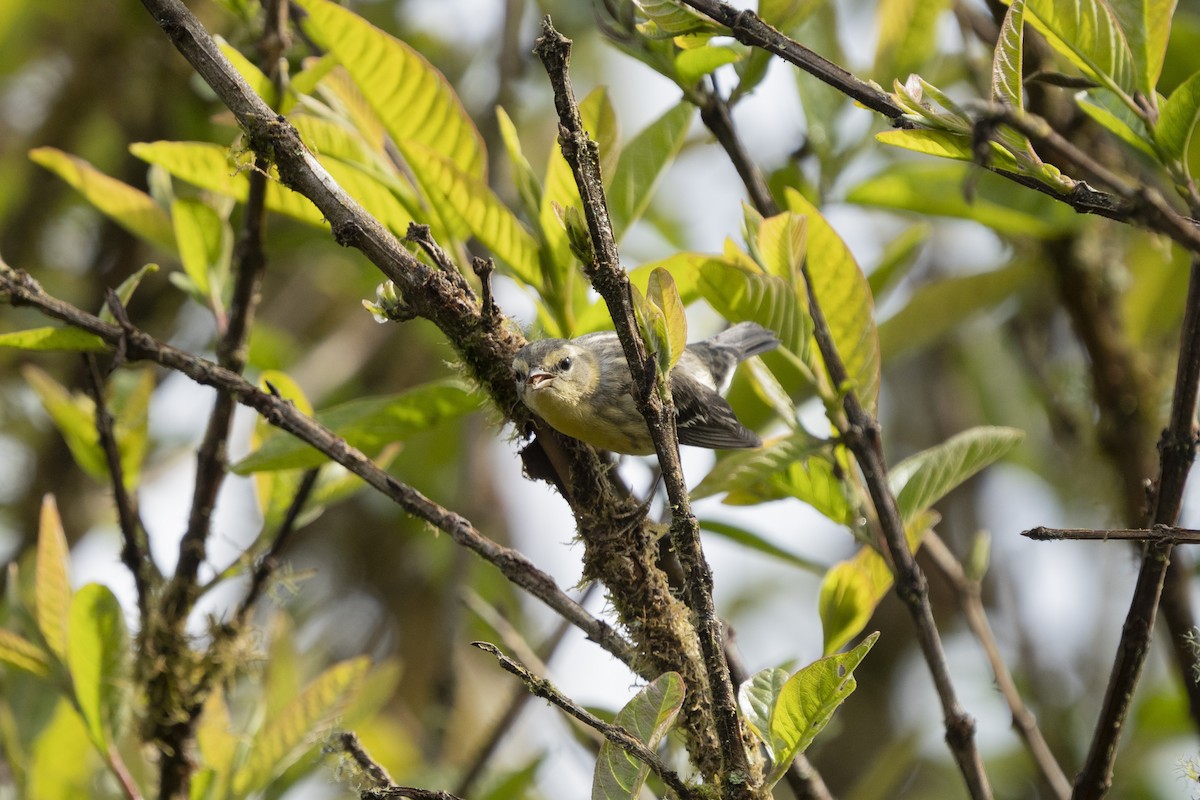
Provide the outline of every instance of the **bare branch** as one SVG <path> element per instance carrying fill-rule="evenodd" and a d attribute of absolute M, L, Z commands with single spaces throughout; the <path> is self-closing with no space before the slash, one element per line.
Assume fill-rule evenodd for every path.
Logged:
<path fill-rule="evenodd" d="M 1187 544 L 1200 543 L 1200 531 L 1166 525 L 1159 525 L 1151 528 L 1091 529 L 1035 527 L 1020 534 L 1036 541 L 1053 541 L 1068 540 L 1101 541 L 1116 540 L 1165 544 Z"/>
<path fill-rule="evenodd" d="M 401 786 L 394 783 L 386 770 L 368 754 L 356 735 L 351 732 L 342 732 L 336 741 L 341 751 L 345 753 L 368 780 L 375 784 L 373 787 L 361 790 L 359 794 L 362 800 L 404 799 L 411 800 L 462 800 L 455 795 L 444 791 Z"/>

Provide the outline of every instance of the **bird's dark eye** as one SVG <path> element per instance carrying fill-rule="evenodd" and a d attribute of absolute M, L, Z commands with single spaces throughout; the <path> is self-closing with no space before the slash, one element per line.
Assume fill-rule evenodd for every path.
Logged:
<path fill-rule="evenodd" d="M 569 357 L 563 357 L 558 363 L 557 367 L 559 371 L 565 371 L 569 369 L 572 363 L 572 359 Z"/>

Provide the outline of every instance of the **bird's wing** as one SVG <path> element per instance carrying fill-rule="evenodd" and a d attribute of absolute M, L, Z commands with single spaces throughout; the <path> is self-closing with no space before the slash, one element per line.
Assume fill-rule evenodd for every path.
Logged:
<path fill-rule="evenodd" d="M 752 448 L 762 445 L 758 435 L 741 424 L 730 405 L 718 393 L 696 381 L 675 372 L 672 381 L 672 396 L 676 408 L 678 437 L 681 444 L 716 449 Z"/>

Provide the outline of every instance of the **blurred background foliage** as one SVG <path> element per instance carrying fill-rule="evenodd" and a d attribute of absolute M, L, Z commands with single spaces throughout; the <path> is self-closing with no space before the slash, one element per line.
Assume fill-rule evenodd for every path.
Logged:
<path fill-rule="evenodd" d="M 774 187 L 797 186 L 829 216 L 867 271 L 875 294 L 884 367 L 880 414 L 891 463 L 981 423 L 1019 427 L 1028 435 L 1008 464 L 941 502 L 942 534 L 964 558 L 981 528 L 994 533 L 985 599 L 1011 666 L 1054 751 L 1070 773 L 1085 751 L 1135 570 L 1132 551 L 1117 545 L 1035 545 L 1016 536 L 1032 524 L 1106 525 L 1136 523 L 1140 479 L 1157 471 L 1153 445 L 1165 416 L 1186 278 L 1186 258 L 1161 238 L 1106 220 L 1083 217 L 968 166 L 917 158 L 873 140 L 883 122 L 826 87 L 777 63 L 745 59 L 736 69 L 768 71 L 734 115 Z M 490 569 L 369 493 L 358 493 L 309 520 L 287 553 L 289 578 L 267 605 L 255 677 L 231 691 L 231 707 L 254 686 L 291 695 L 331 664 L 365 654 L 376 661 L 353 723 L 367 746 L 402 784 L 454 786 L 477 757 L 488 730 L 518 687 L 464 644 L 478 638 L 540 643 L 556 624 Z M 57 295 L 87 309 L 149 261 L 163 267 L 143 280 L 130 309 L 140 327 L 191 351 L 212 352 L 215 320 L 167 277 L 181 266 L 97 212 L 63 181 L 29 159 L 31 148 L 57 147 L 128 183 L 151 191 L 153 178 L 129 144 L 162 140 L 232 143 L 238 131 L 138 3 L 117 0 L 4 0 L 0 19 L 0 255 Z M 600 33 L 606 11 L 581 2 L 355 2 L 354 10 L 428 57 L 456 89 L 486 141 L 491 187 L 514 209 L 519 195 L 492 109 L 505 106 L 539 175 L 555 140 L 549 87 L 529 52 L 543 12 L 576 43 L 572 72 L 580 92 L 606 85 L 626 138 L 678 101 L 678 93 Z M 319 229 L 273 214 L 267 231 L 268 262 L 248 372 L 285 371 L 318 409 L 455 375 L 451 350 L 426 321 L 378 326 L 360 305 L 381 280 L 377 271 Z M 838 797 L 957 797 L 961 790 L 905 613 L 888 598 L 870 625 L 885 633 L 858 672 L 859 690 L 808 755 Z M 82 472 L 20 369 L 33 363 L 76 391 L 85 381 L 78 356 L 0 350 L 0 555 L 29 566 L 43 494 L 56 494 L 76 573 L 128 590 L 107 485 Z M 788 11 L 792 33 L 819 53 L 886 86 L 914 70 L 952 94 L 986 96 L 995 30 L 1004 8 L 982 2 L 793 0 Z M 491 408 L 411 437 L 394 455 L 390 470 L 497 539 L 541 553 L 562 545 L 552 570 L 566 586 L 579 578 L 568 543 L 574 531 L 551 496 L 521 487 L 514 445 Z M 719 600 L 753 669 L 782 656 L 804 664 L 820 654 L 814 575 L 715 539 Z M 718 251 L 725 236 L 739 240 L 741 186 L 706 131 L 697 123 L 623 252 L 630 267 L 683 249 Z M 156 557 L 169 569 L 185 516 L 194 452 L 212 396 L 177 376 L 157 375 L 141 494 Z M 1167 797 L 1182 789 L 1180 762 L 1197 749 L 1178 680 L 1159 641 L 1117 764 L 1118 798 Z M 980 739 L 999 797 L 1047 797 L 1009 725 L 947 585 L 934 580 L 932 593 L 968 710 L 980 718 Z M 524 726 L 485 767 L 480 797 L 582 797 L 590 769 L 582 756 L 578 775 L 540 768 L 547 752 L 574 752 L 550 712 L 530 705 Z M 770 514 L 738 522 L 788 551 L 826 565 L 851 553 L 851 538 L 779 501 Z M 1030 103 L 1101 159 L 1153 181 L 1149 163 L 1093 126 L 1061 90 L 1033 84 Z M 211 567 L 223 570 L 259 532 L 249 479 L 230 479 L 219 502 Z M 6 742 L 28 749 L 52 710 L 19 670 L 0 672 Z M 1200 12 L 1185 1 L 1176 13 L 1159 91 L 1166 93 L 1200 67 Z M 251 0 L 194 3 L 194 12 L 252 60 L 261 20 Z M 318 753 L 311 751 L 263 796 L 335 796 L 329 772 L 306 773 Z M 499 280 L 501 307 L 532 326 L 534 306 L 514 285 Z M 585 684 L 589 661 L 609 658 L 577 642 L 583 653 L 562 666 Z M 44 324 L 31 310 L 5 309 L 3 332 Z M 1128 386 L 1128 408 L 1106 411 L 1100 386 Z M 237 596 L 216 592 L 200 609 L 220 614 Z M 114 795 L 114 786 L 79 775 L 89 796 Z M 233 458 L 245 454 L 251 423 L 243 416 Z M 605 704 L 614 711 L 633 690 L 631 677 Z M 300 41 L 289 55 L 293 74 L 307 53 Z M 1132 375 L 1096 375 L 1119 361 Z M 1139 452 L 1121 451 L 1132 425 Z"/>

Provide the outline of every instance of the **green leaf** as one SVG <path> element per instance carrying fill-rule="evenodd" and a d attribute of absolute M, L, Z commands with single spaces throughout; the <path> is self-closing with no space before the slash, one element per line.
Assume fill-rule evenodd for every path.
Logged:
<path fill-rule="evenodd" d="M 933 226 L 926 221 L 912 225 L 885 246 L 883 254 L 878 264 L 867 277 L 873 296 L 878 299 L 882 293 L 894 286 L 916 262 L 921 249 L 930 236 Z"/>
<path fill-rule="evenodd" d="M 849 652 L 823 658 L 802 669 L 788 679 L 779 689 L 773 712 L 770 716 L 769 738 L 774 756 L 772 769 L 765 782 L 771 787 L 782 778 L 796 756 L 803 752 L 828 723 L 837 709 L 855 689 L 857 685 L 853 673 L 880 636 L 877 632 L 868 636 L 859 645 Z M 773 674 L 765 684 L 757 687 L 764 694 L 774 690 L 775 678 Z"/>
<path fill-rule="evenodd" d="M 743 54 L 728 46 L 706 45 L 700 47 L 679 51 L 675 56 L 675 68 L 680 84 L 691 85 L 725 65 L 738 62 L 743 58 Z"/>
<path fill-rule="evenodd" d="M 902 354 L 916 352 L 941 339 L 977 313 L 995 307 L 1036 278 L 1039 273 L 1030 262 L 1019 262 L 1001 269 L 972 275 L 948 278 L 926 284 L 915 290 L 904 307 L 879 325 L 880 349 L 884 360 L 888 361 Z"/>
<path fill-rule="evenodd" d="M 339 663 L 325 671 L 273 717 L 255 737 L 247 762 L 234 775 L 232 784 L 235 795 L 245 796 L 265 788 L 270 781 L 324 735 L 335 719 L 358 692 L 370 664 L 369 659 L 362 657 Z"/>
<path fill-rule="evenodd" d="M 183 198 L 175 200 L 172 206 L 172 218 L 181 261 L 184 271 L 209 306 L 213 303 L 213 284 L 210 278 L 214 270 L 221 271 L 221 266 L 229 257 L 232 251 L 232 237 L 227 224 L 209 205 L 199 200 Z"/>
<path fill-rule="evenodd" d="M 1023 37 L 1025 0 L 1013 0 L 1003 19 L 993 59 L 991 84 L 993 100 L 1016 109 L 1024 109 L 1022 86 L 1023 78 Z"/>
<path fill-rule="evenodd" d="M 38 629 L 51 652 L 61 660 L 65 658 L 67 652 L 68 622 L 71 604 L 71 593 L 69 575 L 69 548 L 54 496 L 47 493 L 43 499 L 40 513 L 35 580 L 35 604 Z"/>
<path fill-rule="evenodd" d="M 892 165 L 883 172 L 851 189 L 846 196 L 849 202 L 885 208 L 913 211 L 922 214 L 974 220 L 1003 234 L 1052 238 L 1077 229 L 1080 224 L 1079 217 L 1069 207 L 1043 194 L 1015 184 L 996 175 L 958 164 L 944 163 L 912 162 Z"/>
<path fill-rule="evenodd" d="M 50 674 L 50 655 L 38 646 L 18 635 L 0 628 L 0 662 L 23 670 L 36 676 L 43 677 Z"/>
<path fill-rule="evenodd" d="M 679 673 L 667 672 L 657 678 L 641 690 L 616 716 L 614 723 L 627 731 L 653 751 L 659 743 L 669 730 L 682 707 L 686 689 Z M 591 796 L 593 800 L 637 800 L 650 768 L 631 756 L 623 749 L 605 739 L 601 745 L 595 769 Z"/>
<path fill-rule="evenodd" d="M 24 796 L 41 800 L 74 800 L 96 796 L 96 777 L 101 763 L 89 741 L 89 735 L 85 724 L 71 704 L 64 698 L 55 705 L 52 712 L 30 747 L 26 786 Z"/>
<path fill-rule="evenodd" d="M 0 347 L 37 351 L 101 352 L 109 349 L 107 344 L 96 335 L 74 328 L 43 327 L 0 334 Z"/>
<path fill-rule="evenodd" d="M 636 4 L 640 11 L 647 17 L 648 21 L 637 25 L 637 29 L 647 38 L 656 39 L 670 38 L 692 34 L 706 34 L 711 35 L 727 33 L 727 29 L 698 14 L 690 9 L 669 0 L 637 0 Z"/>
<path fill-rule="evenodd" d="M 742 683 L 738 691 L 739 706 L 745 721 L 752 733 L 763 743 L 772 762 L 776 761 L 776 747 L 782 747 L 783 743 L 772 739 L 771 734 L 773 720 L 779 698 L 785 685 L 791 677 L 784 668 L 768 668 L 758 672 Z"/>
<path fill-rule="evenodd" d="M 1137 79 L 1137 89 L 1152 103 L 1156 102 L 1156 89 L 1162 69 L 1169 39 L 1172 19 L 1176 8 L 1176 0 L 1118 0 L 1111 3 L 1111 8 L 1117 19 L 1119 27 L 1127 39 Z"/>
<path fill-rule="evenodd" d="M 204 767 L 213 771 L 212 781 L 216 785 L 210 797 L 223 797 L 227 787 L 241 741 L 234 728 L 225 699 L 223 688 L 217 684 L 206 699 L 196 727 L 196 741 Z"/>
<path fill-rule="evenodd" d="M 698 253 L 680 252 L 661 260 L 646 263 L 630 271 L 628 277 L 631 284 L 644 293 L 647 291 L 650 277 L 656 269 L 664 269 L 670 272 L 681 299 L 685 306 L 699 298 L 698 283 L 701 268 L 706 262 L 718 260 L 712 256 Z M 611 318 L 604 300 L 600 300 L 587 307 L 576 317 L 575 335 L 612 328 Z"/>
<path fill-rule="evenodd" d="M 942 443 L 905 459 L 890 470 L 889 481 L 895 493 L 902 518 L 907 523 L 976 473 L 1008 454 L 1020 443 L 1024 436 L 1022 431 L 1012 428 L 981 426 L 959 433 Z"/>
<path fill-rule="evenodd" d="M 1186 166 L 1188 149 L 1200 112 L 1200 71 L 1193 74 L 1176 88 L 1163 106 L 1157 123 L 1154 130 L 1155 139 L 1169 158 L 1180 161 Z"/>
<path fill-rule="evenodd" d="M 139 485 L 141 470 L 149 444 L 148 423 L 149 404 L 156 385 L 154 367 L 141 367 L 134 370 L 118 373 L 113 377 L 114 395 L 110 403 L 114 419 L 114 437 L 117 443 L 125 488 L 132 492 Z"/>
<path fill-rule="evenodd" d="M 808 216 L 808 269 L 814 293 L 827 321 L 833 341 L 861 403 L 873 415 L 877 404 L 880 376 L 880 359 L 878 335 L 874 320 L 874 305 L 868 282 L 849 249 L 844 242 L 809 201 L 792 188 L 785 191 L 787 205 L 791 210 Z"/>
<path fill-rule="evenodd" d="M 715 259 L 703 263 L 700 268 L 700 278 L 697 287 L 701 295 L 723 317 L 732 322 L 754 321 L 777 334 L 783 347 L 803 359 L 808 352 L 810 328 L 794 286 L 781 278 L 766 274 L 759 267 Z"/>
<path fill-rule="evenodd" d="M 159 268 L 157 264 L 147 263 L 124 280 L 114 291 L 121 305 L 127 306 L 140 283 L 147 275 L 156 273 Z M 106 301 L 101 307 L 98 313 L 100 319 L 111 324 L 116 324 L 116 320 Z"/>
<path fill-rule="evenodd" d="M 1160 159 L 1152 144 L 1152 138 L 1146 127 L 1145 121 L 1135 112 L 1122 102 L 1111 92 L 1104 89 L 1095 89 L 1076 93 L 1075 100 L 1080 109 L 1098 123 L 1126 143 L 1154 159 Z"/>
<path fill-rule="evenodd" d="M 462 221 L 474 236 L 511 269 L 512 274 L 527 285 L 537 285 L 539 265 L 536 240 L 483 181 L 459 170 L 455 164 L 435 151 L 416 142 L 405 142 L 398 145 L 405 156 L 406 161 L 432 203 L 443 217 Z"/>
<path fill-rule="evenodd" d="M 297 0 L 310 16 L 304 25 L 306 31 L 335 55 L 353 78 L 397 145 L 416 141 L 448 159 L 462 172 L 482 181 L 486 174 L 486 158 L 482 139 L 458 97 L 445 77 L 416 50 L 386 33 L 350 11 L 326 0 Z"/>
<path fill-rule="evenodd" d="M 687 322 L 685 308 L 669 270 L 658 268 L 651 273 L 648 283 L 647 298 L 658 310 L 661 314 L 665 329 L 660 337 L 660 346 L 665 344 L 666 352 L 658 354 L 660 364 L 665 364 L 664 375 L 669 373 L 678 361 L 686 346 L 687 340 Z"/>
<path fill-rule="evenodd" d="M 124 714 L 124 688 L 128 679 L 125 662 L 130 648 L 122 610 L 115 596 L 106 586 L 92 583 L 84 586 L 74 596 L 70 609 L 67 658 L 76 700 L 92 741 L 101 752 L 106 753 L 117 731 L 119 718 Z"/>
<path fill-rule="evenodd" d="M 710 519 L 700 519 L 699 524 L 702 529 L 736 543 L 746 548 L 780 560 L 790 565 L 819 576 L 823 576 L 827 570 L 825 564 L 800 556 L 773 543 L 755 532 L 731 523 Z"/>
<path fill-rule="evenodd" d="M 1026 0 L 1026 20 L 1045 36 L 1050 45 L 1091 79 L 1131 97 L 1138 88 L 1138 80 L 1129 43 L 1109 3 L 1104 0 Z"/>
<path fill-rule="evenodd" d="M 172 253 L 175 249 L 175 242 L 170 221 L 165 211 L 147 194 L 101 172 L 84 160 L 52 147 L 41 147 L 30 151 L 29 156 L 35 162 L 53 172 L 82 194 L 89 203 L 129 232 L 162 249 Z"/>
<path fill-rule="evenodd" d="M 937 52 L 936 39 L 938 19 L 952 4 L 947 0 L 881 0 L 876 7 L 876 15 L 879 25 L 879 37 L 877 43 L 873 73 L 877 81 L 886 85 L 896 78 L 902 79 L 911 73 L 919 71 L 929 59 L 931 54 Z"/>
<path fill-rule="evenodd" d="M 536 220 L 541 204 L 541 185 L 523 151 L 515 124 L 501 106 L 496 106 L 498 128 L 512 168 L 512 177 L 528 218 Z"/>
<path fill-rule="evenodd" d="M 801 270 L 805 260 L 807 247 L 807 217 L 791 212 L 783 213 L 763 219 L 759 225 L 755 239 L 757 258 L 768 273 L 781 278 L 794 286 L 803 286 Z"/>
<path fill-rule="evenodd" d="M 216 34 L 213 38 L 218 47 L 254 92 L 269 105 L 273 108 L 278 108 L 279 104 L 271 79 L 238 50 L 227 42 L 223 37 Z"/>
<path fill-rule="evenodd" d="M 623 147 L 605 194 L 615 233 L 619 241 L 633 223 L 642 216 L 653 195 L 658 181 L 665 169 L 676 157 L 684 144 L 693 117 L 694 105 L 681 101 L 649 125 Z"/>
<path fill-rule="evenodd" d="M 479 401 L 461 381 L 451 379 L 427 383 L 396 395 L 358 399 L 318 412 L 315 419 L 367 455 L 378 453 L 387 444 L 406 439 L 444 421 L 456 419 L 479 408 Z M 280 433 L 267 438 L 261 447 L 232 466 L 230 470 L 242 475 L 265 470 L 295 469 L 316 466 L 328 460 L 326 456 L 292 436 Z"/>
<path fill-rule="evenodd" d="M 870 620 L 876 608 L 893 585 L 893 575 L 886 560 L 874 549 L 865 545 L 852 557 L 836 564 L 828 570 L 821 584 L 818 607 L 823 629 L 824 653 L 829 654 L 839 650 L 863 629 Z M 939 520 L 936 512 L 926 511 L 916 515 L 905 527 L 905 538 L 910 551 L 915 553 L 919 548 L 923 535 Z"/>
<path fill-rule="evenodd" d="M 95 409 L 93 401 L 85 396 L 74 396 L 45 372 L 32 364 L 22 366 L 22 375 L 38 397 L 47 413 L 63 437 L 77 465 L 95 480 L 103 481 L 108 478 L 107 463 L 98 442 L 98 436 L 95 426 Z"/>
<path fill-rule="evenodd" d="M 163 167 L 173 176 L 199 187 L 244 203 L 249 193 L 248 171 L 253 160 L 245 159 L 246 153 L 236 159 L 232 157 L 229 148 L 205 142 L 181 142 L 159 141 L 130 144 L 130 152 L 143 161 Z M 272 169 L 272 180 L 268 182 L 265 201 L 268 209 L 291 217 L 307 224 L 320 227 L 325 224 L 322 213 L 305 198 L 278 183 L 277 173 Z"/>
<path fill-rule="evenodd" d="M 921 153 L 959 161 L 975 162 L 974 140 L 971 135 L 938 130 L 913 129 L 915 130 L 891 130 L 878 133 L 875 137 L 877 141 Z M 991 164 L 997 168 L 1020 172 L 1022 168 L 1014 158 L 1012 154 L 998 143 L 993 141 L 990 150 Z"/>

